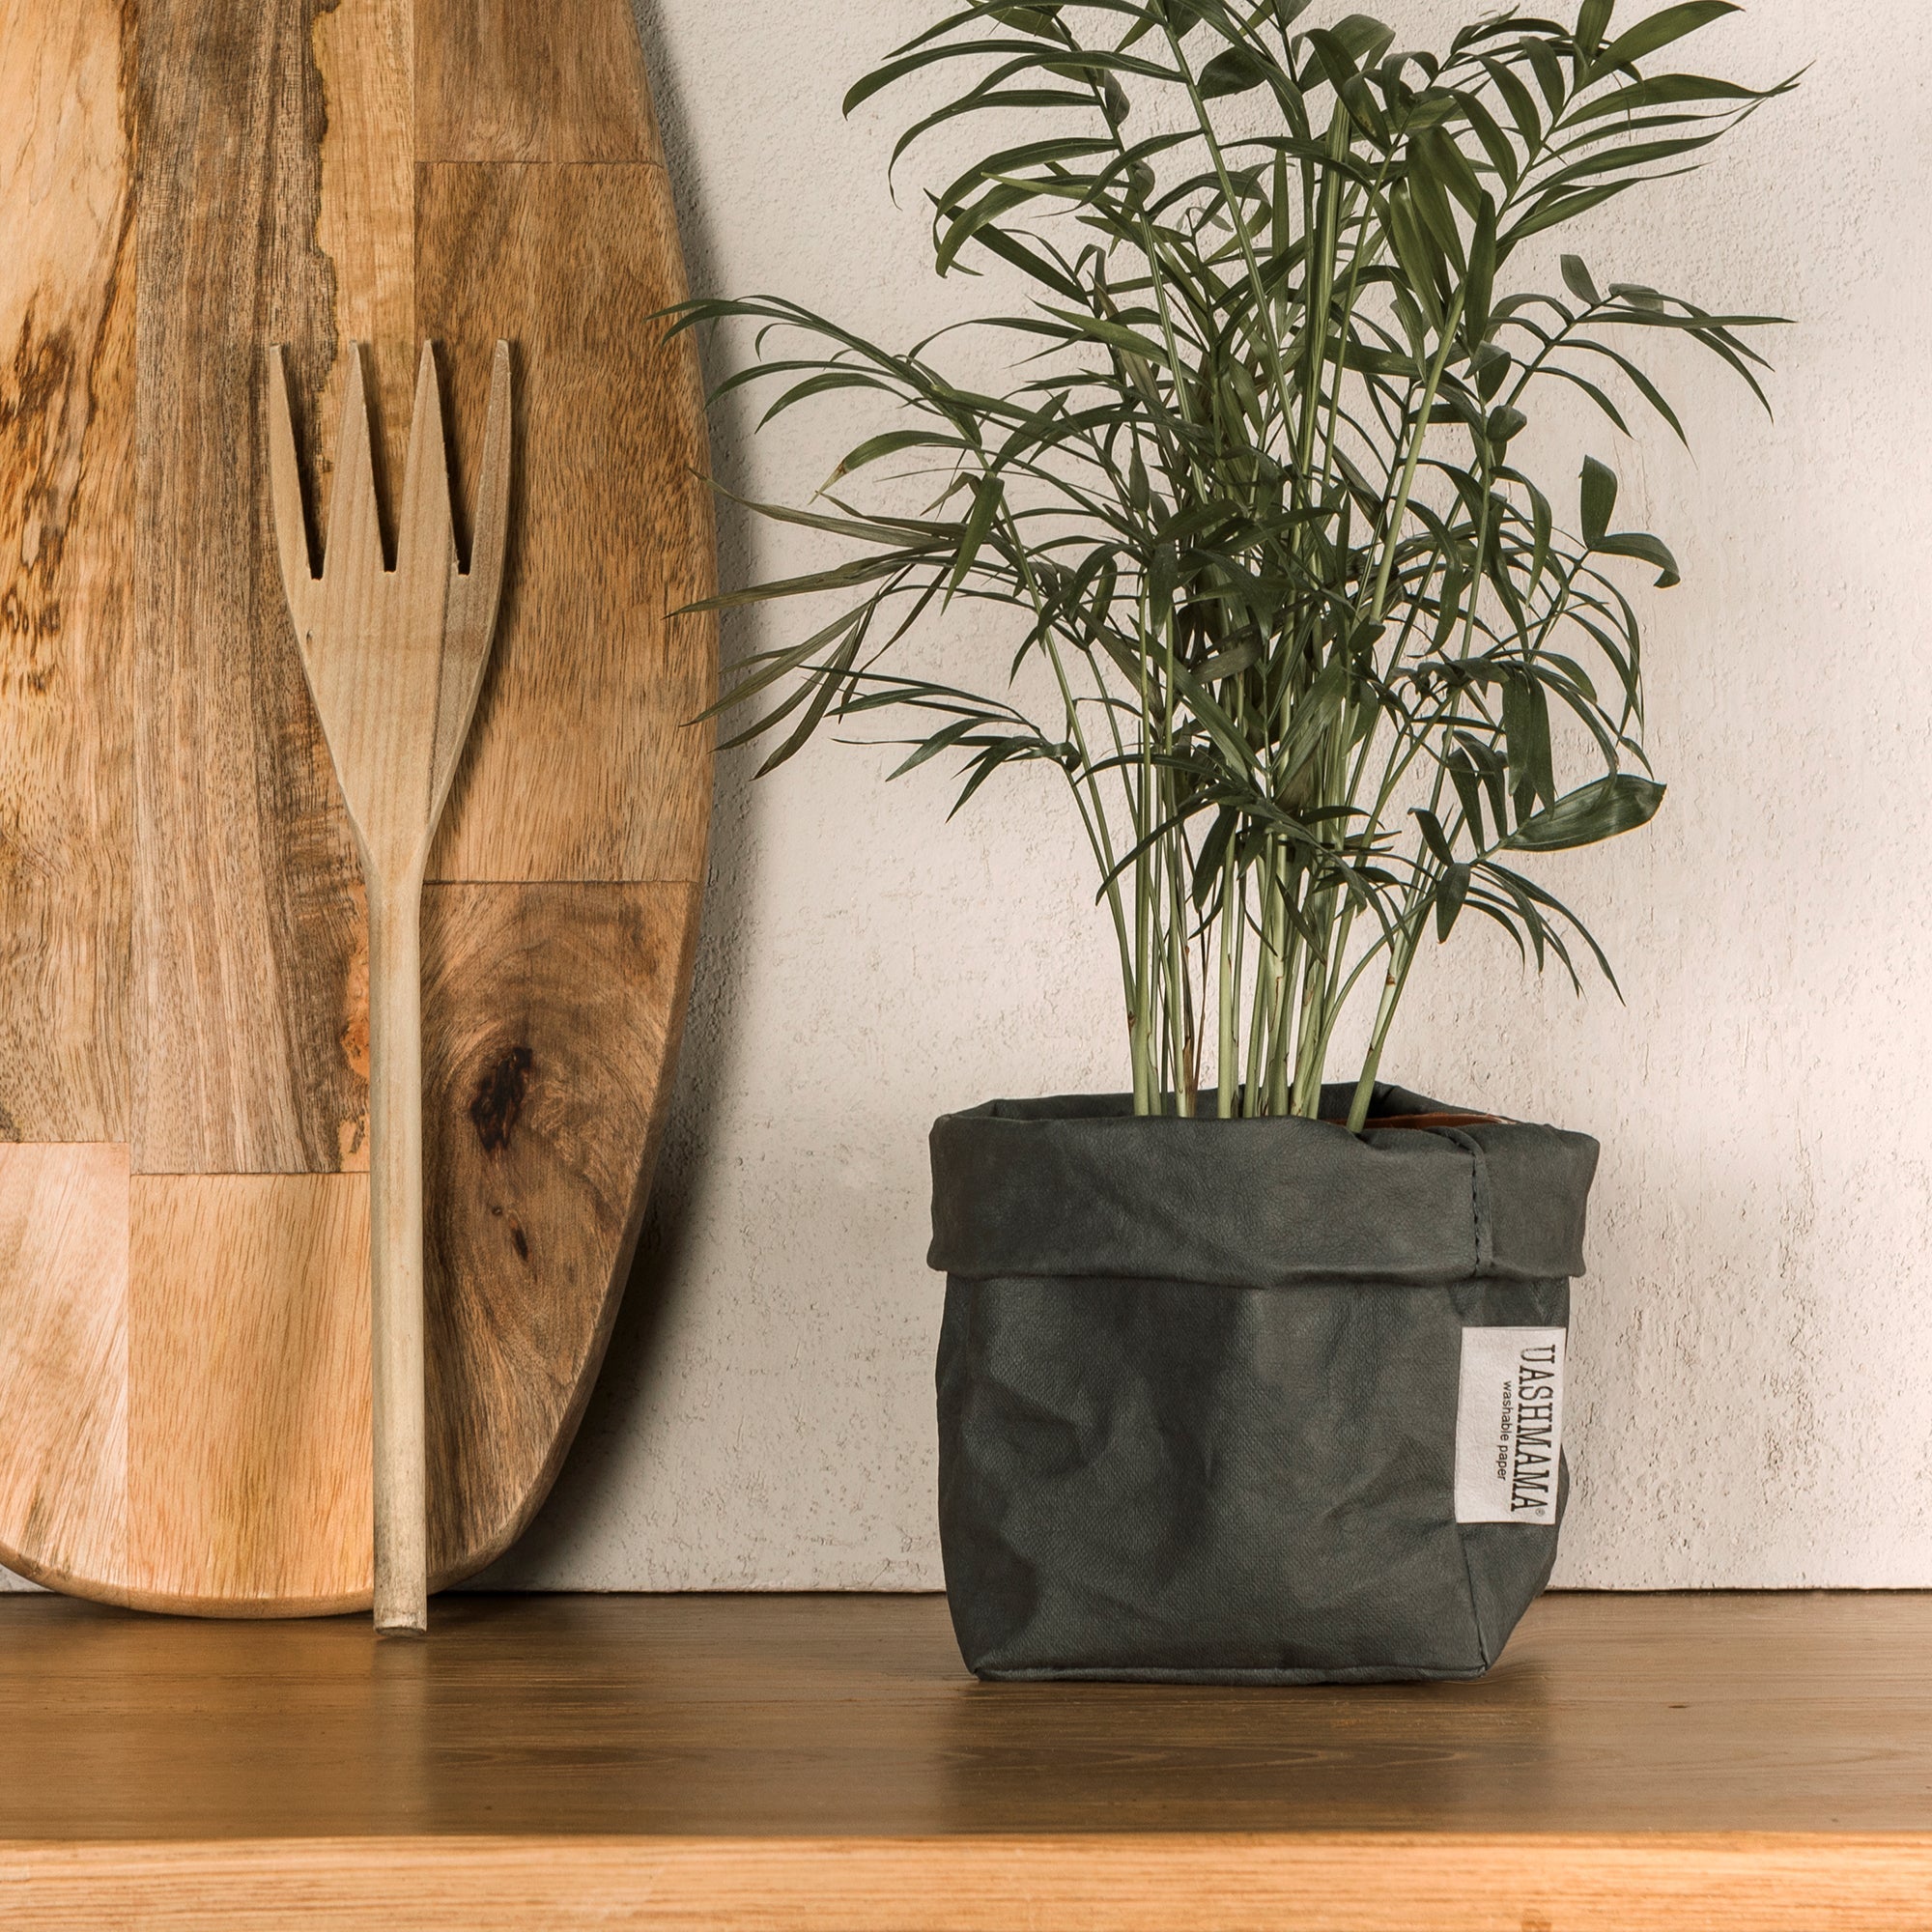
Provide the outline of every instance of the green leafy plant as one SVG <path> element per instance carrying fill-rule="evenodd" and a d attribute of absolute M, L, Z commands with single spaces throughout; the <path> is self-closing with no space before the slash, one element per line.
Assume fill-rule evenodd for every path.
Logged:
<path fill-rule="evenodd" d="M 1610 0 L 1585 0 L 1574 28 L 1512 13 L 1464 26 L 1443 55 L 1394 52 L 1390 30 L 1363 14 L 1308 24 L 1309 0 L 969 0 L 852 87 L 845 110 L 923 74 L 947 85 L 896 142 L 893 165 L 934 130 L 992 115 L 998 143 L 931 197 L 933 263 L 942 275 L 991 257 L 1031 285 L 1025 308 L 974 323 L 1010 345 L 1011 386 L 992 394 L 948 377 L 937 337 L 896 353 L 779 297 L 692 301 L 674 327 L 734 319 L 757 324 L 755 359 L 718 386 L 779 382 L 765 423 L 831 391 L 862 391 L 893 407 L 807 508 L 751 507 L 854 546 L 828 568 L 726 593 L 718 607 L 836 593 L 838 613 L 800 641 L 742 661 L 720 707 L 768 702 L 736 743 L 782 728 L 769 770 L 828 722 L 885 714 L 916 721 L 901 774 L 950 753 L 964 758 L 959 805 L 1007 765 L 1043 760 L 1065 773 L 1093 852 L 1119 952 L 1137 1111 L 1315 1115 L 1339 1014 L 1358 991 L 1376 1006 L 1349 1124 L 1360 1128 L 1389 1029 L 1420 947 L 1474 915 L 1499 923 L 1540 965 L 1602 948 L 1525 866 L 1649 821 L 1663 796 L 1643 756 L 1639 622 L 1621 582 L 1634 564 L 1668 587 L 1678 567 L 1656 535 L 1618 528 L 1612 469 L 1586 457 L 1573 523 L 1516 454 L 1551 385 L 1579 391 L 1624 435 L 1628 409 L 1684 429 L 1630 345 L 1664 330 L 1710 353 L 1764 399 L 1744 332 L 1775 318 L 1719 314 L 1560 256 L 1560 295 L 1515 285 L 1526 245 L 1634 188 L 1672 176 L 1786 83 L 1767 89 L 1653 67 L 1652 59 L 1734 8 L 1692 0 L 1616 28 Z M 928 613 L 958 600 L 1010 612 L 994 692 L 895 670 L 895 649 Z M 1043 667 L 1044 717 L 1018 701 L 1028 667 Z M 1559 762 L 1594 774 L 1563 789 Z"/>

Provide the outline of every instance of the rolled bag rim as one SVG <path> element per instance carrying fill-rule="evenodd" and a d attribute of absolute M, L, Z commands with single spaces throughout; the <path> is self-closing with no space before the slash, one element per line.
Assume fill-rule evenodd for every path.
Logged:
<path fill-rule="evenodd" d="M 1587 1134 L 1524 1121 L 1350 1131 L 1337 1119 L 1135 1116 L 1127 1094 L 993 1100 L 938 1118 L 931 1130 L 933 1232 L 928 1265 L 962 1280 L 1037 1277 L 1162 1280 L 1214 1287 L 1291 1289 L 1299 1283 L 1419 1286 L 1476 1279 L 1545 1281 L 1582 1275 L 1586 1199 L 1600 1153 Z M 1372 1115 L 1424 1115 L 1452 1111 L 1446 1104 L 1390 1084 L 1376 1084 Z M 1345 1114 L 1353 1084 L 1324 1086 L 1321 1114 Z"/>

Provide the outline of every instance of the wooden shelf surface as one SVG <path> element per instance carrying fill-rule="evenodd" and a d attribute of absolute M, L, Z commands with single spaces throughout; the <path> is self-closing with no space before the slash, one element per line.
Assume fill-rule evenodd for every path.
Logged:
<path fill-rule="evenodd" d="M 0 1924 L 14 1927 L 329 1926 L 930 1928 L 1482 1928 L 1548 1932 L 1584 1928 L 1932 1928 L 1932 1594 L 1551 1595 L 1534 1606 L 1499 1667 L 1480 1684 L 1302 1690 L 978 1685 L 962 1670 L 940 1598 L 828 1596 L 440 1598 L 428 1642 L 376 1642 L 362 1619 L 221 1624 L 165 1620 L 48 1597 L 0 1598 Z"/>

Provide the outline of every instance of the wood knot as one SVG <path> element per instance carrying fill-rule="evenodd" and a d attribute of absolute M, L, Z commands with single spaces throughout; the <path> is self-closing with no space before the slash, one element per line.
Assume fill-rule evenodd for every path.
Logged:
<path fill-rule="evenodd" d="M 482 1077 L 469 1112 L 484 1151 L 494 1153 L 507 1147 L 523 1107 L 534 1056 L 528 1046 L 517 1045 L 504 1054 Z"/>

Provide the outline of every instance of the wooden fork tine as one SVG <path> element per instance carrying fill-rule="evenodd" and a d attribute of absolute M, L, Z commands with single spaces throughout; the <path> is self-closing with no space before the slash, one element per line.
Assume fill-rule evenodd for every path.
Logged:
<path fill-rule="evenodd" d="M 376 497 L 369 412 L 362 344 L 352 341 L 345 375 L 342 411 L 322 574 L 324 583 L 357 583 L 384 569 L 379 513 Z"/>
<path fill-rule="evenodd" d="M 487 638 L 494 625 L 505 557 L 510 469 L 510 352 L 508 342 L 498 340 L 494 353 L 487 419 L 471 541 L 467 591 L 468 618 Z"/>
<path fill-rule="evenodd" d="M 459 568 L 451 546 L 444 617 L 445 664 L 439 697 L 439 718 L 431 774 L 432 817 L 440 813 L 455 776 L 456 762 L 469 732 L 495 628 L 505 554 L 510 454 L 510 375 L 508 344 L 498 341 L 493 359 L 491 389 L 468 571 Z"/>
<path fill-rule="evenodd" d="M 269 446 L 271 510 L 283 582 L 292 616 L 306 650 L 307 602 L 314 582 L 291 413 L 286 366 L 280 345 L 270 348 L 267 386 Z"/>
<path fill-rule="evenodd" d="M 413 582 L 418 571 L 425 588 L 433 590 L 437 610 L 441 610 L 446 579 L 455 559 L 446 441 L 433 345 L 426 341 L 421 350 L 406 465 L 402 504 L 398 523 L 397 574 Z"/>

